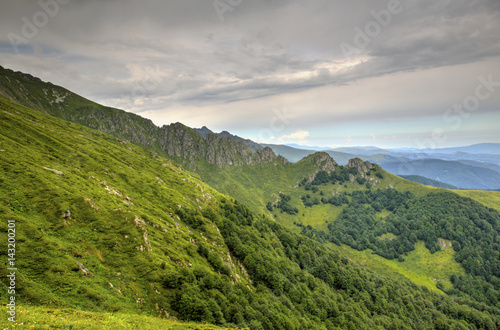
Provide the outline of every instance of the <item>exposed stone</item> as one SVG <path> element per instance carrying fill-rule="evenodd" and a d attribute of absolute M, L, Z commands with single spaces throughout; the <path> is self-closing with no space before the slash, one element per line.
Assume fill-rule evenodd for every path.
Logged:
<path fill-rule="evenodd" d="M 63 212 L 61 216 L 62 218 L 67 219 L 71 219 L 71 212 L 72 211 L 68 210 L 64 212 Z"/>
<path fill-rule="evenodd" d="M 331 156 L 325 152 L 316 152 L 306 158 L 308 162 L 312 163 L 317 167 L 319 172 L 320 171 L 333 172 L 338 165 L 333 158 L 329 157 Z"/>
<path fill-rule="evenodd" d="M 204 162 L 222 167 L 233 165 L 238 166 L 265 163 L 279 164 L 288 162 L 285 158 L 278 156 L 269 148 L 262 148 L 259 144 L 238 137 L 226 132 L 215 134 L 205 127 L 197 131 L 180 123 L 176 123 L 159 127 L 150 120 L 131 113 L 90 103 L 86 104 L 79 96 L 56 86 L 47 84 L 43 90 L 45 100 L 51 105 L 47 106 L 24 95 L 29 95 L 29 89 L 25 87 L 31 81 L 39 79 L 26 74 L 17 73 L 17 82 L 21 90 L 20 92 L 1 90 L 5 97 L 16 102 L 62 119 L 78 123 L 116 137 L 119 142 L 125 145 L 130 143 L 139 144 L 151 149 L 151 157 L 166 156 L 171 157 L 176 163 L 180 163 L 192 170 L 196 170 L 200 163 Z M 64 107 L 65 99 L 82 100 L 85 105 L 85 111 L 61 111 Z M 44 168 L 62 176 L 62 171 Z M 128 150 L 136 152 L 131 145 Z M 111 189 L 110 193 L 118 193 Z"/>
<path fill-rule="evenodd" d="M 85 265 L 79 262 L 77 262 L 78 265 L 80 270 L 81 270 L 84 276 L 90 276 L 90 272 L 85 266 Z"/>
<path fill-rule="evenodd" d="M 44 169 L 52 172 L 58 175 L 63 175 L 65 174 L 61 171 L 53 169 L 46 167 L 41 167 Z"/>
<path fill-rule="evenodd" d="M 354 168 L 361 174 L 365 174 L 370 171 L 369 170 L 373 168 L 373 164 L 367 161 L 365 162 L 359 158 L 353 158 L 355 159 L 350 159 L 348 162 L 347 167 Z"/>
<path fill-rule="evenodd" d="M 135 225 L 139 227 L 144 230 L 145 228 L 145 224 L 144 220 L 139 217 L 136 215 L 134 219 Z"/>

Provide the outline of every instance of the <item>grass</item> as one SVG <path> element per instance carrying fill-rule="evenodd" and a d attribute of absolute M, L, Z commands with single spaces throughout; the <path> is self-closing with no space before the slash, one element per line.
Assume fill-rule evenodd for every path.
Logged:
<path fill-rule="evenodd" d="M 457 190 L 456 193 L 464 197 L 467 197 L 475 200 L 490 208 L 492 208 L 500 212 L 500 192 L 494 191 L 489 191 L 467 190 Z"/>
<path fill-rule="evenodd" d="M 5 218 L 16 220 L 16 281 L 20 289 L 16 294 L 21 303 L 100 312 L 132 313 L 136 312 L 156 314 L 156 306 L 169 310 L 169 291 L 162 287 L 162 282 L 168 271 L 185 267 L 200 267 L 214 272 L 210 263 L 196 252 L 196 245 L 208 240 L 212 250 L 229 263 L 228 249 L 216 227 L 205 218 L 199 231 L 181 221 L 174 213 L 180 208 L 198 210 L 210 208 L 216 212 L 222 195 L 195 177 L 177 167 L 164 158 L 152 156 L 150 152 L 132 144 L 123 142 L 106 134 L 49 116 L 15 104 L 0 97 L 0 202 L 0 239 L 2 251 L 6 251 L 7 231 Z M 233 267 L 230 277 L 248 283 L 241 269 Z M 7 289 L 3 280 L 0 284 L 0 302 L 6 303 Z M 90 270 L 91 276 L 83 276 L 78 266 L 78 261 Z M 0 268 L 0 277 L 5 277 L 6 268 Z M 63 216 L 69 209 L 72 215 L 67 218 Z M 140 297 L 144 303 L 137 303 Z"/>
<path fill-rule="evenodd" d="M 297 215 L 282 214 L 278 208 L 271 212 L 276 221 L 297 233 L 302 229 L 293 223 L 300 223 L 328 232 L 328 223 L 334 222 L 346 206 L 335 206 L 328 204 L 322 204 L 311 207 L 305 207 L 300 199 L 305 193 L 321 199 L 320 190 L 327 196 L 340 192 L 351 192 L 357 190 L 366 190 L 366 187 L 355 182 L 347 182 L 345 186 L 327 184 L 318 186 L 319 192 L 305 191 L 304 187 L 298 187 L 297 183 L 304 177 L 314 172 L 314 168 L 309 168 L 302 162 L 292 164 L 280 165 L 261 165 L 255 166 L 223 168 L 217 170 L 213 181 L 208 182 L 217 189 L 253 206 L 254 211 L 262 213 L 268 213 L 264 206 L 267 202 L 276 200 L 280 191 L 292 197 L 290 203 L 299 210 Z M 423 242 L 419 242 L 411 253 L 405 257 L 405 261 L 389 260 L 375 254 L 370 250 L 360 252 L 344 245 L 340 248 L 333 244 L 326 243 L 331 247 L 350 257 L 364 267 L 374 270 L 382 275 L 401 276 L 411 280 L 416 284 L 424 286 L 435 292 L 443 292 L 435 286 L 440 281 L 445 288 L 451 288 L 452 284 L 449 280 L 452 274 L 464 274 L 464 270 L 454 259 L 455 252 L 449 247 L 433 254 L 425 247 Z M 384 177 L 373 189 L 395 188 L 403 192 L 410 191 L 417 197 L 421 197 L 433 192 L 443 191 L 444 189 L 430 187 L 404 179 L 385 171 L 381 170 Z M 476 191 L 454 191 L 453 192 L 473 199 L 487 206 L 500 210 L 500 192 Z M 386 210 L 375 214 L 379 220 L 391 214 Z M 208 177 L 202 173 L 201 177 Z M 386 238 L 392 237 L 388 234 Z"/>
<path fill-rule="evenodd" d="M 418 285 L 424 286 L 435 292 L 443 292 L 436 287 L 438 282 L 441 282 L 445 288 L 451 288 L 452 284 L 449 280 L 452 274 L 460 275 L 465 273 L 463 269 L 454 259 L 455 251 L 447 244 L 445 248 L 433 254 L 425 247 L 424 242 L 418 241 L 414 250 L 405 257 L 405 261 L 401 262 L 397 260 L 389 260 L 375 254 L 370 250 L 359 251 L 351 248 L 345 245 L 338 246 L 328 242 L 329 247 L 346 255 L 353 261 L 359 265 L 377 272 L 384 275 L 388 275 L 392 276 L 396 275 L 403 276 Z"/>
<path fill-rule="evenodd" d="M 17 328 L 28 329 L 80 329 L 84 330 L 113 329 L 164 329 L 183 330 L 192 329 L 205 330 L 230 329 L 207 324 L 200 324 L 189 322 L 181 322 L 173 320 L 145 315 L 118 313 L 90 312 L 64 308 L 60 309 L 23 305 L 17 306 L 16 321 L 15 325 L 5 319 L 7 317 L 2 317 L 2 329 L 13 329 Z"/>

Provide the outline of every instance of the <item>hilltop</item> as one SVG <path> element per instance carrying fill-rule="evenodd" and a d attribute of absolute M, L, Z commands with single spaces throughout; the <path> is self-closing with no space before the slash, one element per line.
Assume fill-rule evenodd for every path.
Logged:
<path fill-rule="evenodd" d="M 342 167 L 325 152 L 314 153 L 296 163 L 287 163 L 265 148 L 250 154 L 261 161 L 236 163 L 212 162 L 201 152 L 185 167 L 197 169 L 196 174 L 181 168 L 187 158 L 184 143 L 166 141 L 166 145 L 173 143 L 179 151 L 167 160 L 168 152 L 113 136 L 30 109 L 0 97 L 0 171 L 1 218 L 17 220 L 19 301 L 29 310 L 29 304 L 82 311 L 137 314 L 210 323 L 230 327 L 249 327 L 253 329 L 308 328 L 402 328 L 471 327 L 495 329 L 500 325 L 497 282 L 499 213 L 467 198 L 407 181 L 386 172 L 377 165 L 355 158 Z M 433 258 L 446 248 L 450 272 L 442 272 L 444 281 L 433 292 L 402 277 L 373 267 L 373 271 L 349 260 L 359 252 L 372 251 L 376 253 L 367 263 L 378 257 L 406 265 L 426 248 Z M 194 130 L 186 129 L 194 142 L 208 137 L 222 143 L 215 152 L 226 152 L 234 140 L 208 134 L 205 138 Z M 112 115 L 125 116 L 120 110 L 103 109 L 103 126 L 110 124 Z M 1 284 L 2 300 L 7 298 L 6 285 Z M 1 233 L 5 238 L 6 226 L 3 222 Z M 493 196 L 475 196 L 479 200 Z"/>
<path fill-rule="evenodd" d="M 170 158 L 190 169 L 195 170 L 199 164 L 213 164 L 219 167 L 234 165 L 283 162 L 287 159 L 275 155 L 270 148 L 257 148 L 240 138 L 227 133 L 215 134 L 211 131 L 206 134 L 202 134 L 180 123 L 176 123 L 159 127 L 150 120 L 125 111 L 101 105 L 84 98 L 62 87 L 48 83 L 30 75 L 0 67 L 0 95 L 16 103 L 32 108 L 59 118 L 77 123 L 112 135 L 121 139 L 147 148 L 156 153 Z"/>

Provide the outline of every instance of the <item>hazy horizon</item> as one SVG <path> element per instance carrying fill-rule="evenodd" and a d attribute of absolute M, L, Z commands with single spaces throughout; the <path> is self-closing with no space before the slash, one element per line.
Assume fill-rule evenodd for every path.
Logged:
<path fill-rule="evenodd" d="M 489 0 L 467 1 L 396 0 L 356 1 L 349 2 L 320 0 L 305 2 L 286 0 L 264 1 L 233 1 L 219 0 L 203 2 L 188 0 L 154 1 L 96 1 L 44 0 L 37 2 L 22 0 L 3 4 L 0 16 L 3 32 L 0 36 L 1 66 L 30 74 L 64 87 L 96 102 L 135 113 L 150 119 L 159 126 L 179 122 L 191 127 L 206 126 L 215 131 L 225 131 L 257 142 L 279 144 L 295 143 L 305 145 L 334 147 L 375 146 L 383 148 L 442 148 L 500 141 L 500 34 L 500 3 Z"/>

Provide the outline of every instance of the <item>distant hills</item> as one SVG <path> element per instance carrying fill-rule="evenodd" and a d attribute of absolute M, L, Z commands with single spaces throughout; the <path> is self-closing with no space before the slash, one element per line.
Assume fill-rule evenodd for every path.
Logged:
<path fill-rule="evenodd" d="M 403 176 L 407 179 L 420 183 L 426 182 L 432 186 L 445 187 L 459 189 L 478 189 L 483 190 L 500 189 L 500 155 L 495 153 L 500 149 L 500 144 L 489 143 L 457 148 L 436 149 L 431 153 L 425 153 L 426 150 L 408 149 L 396 149 L 392 150 L 369 147 L 337 148 L 325 151 L 340 164 L 347 164 L 348 160 L 355 157 L 378 164 L 386 170 L 392 173 Z M 302 158 L 315 152 L 317 150 L 293 148 L 289 146 L 266 144 L 265 146 L 270 147 L 274 152 L 283 156 L 292 162 L 296 162 Z M 486 151 L 491 151 L 491 154 L 485 154 Z M 421 178 L 430 179 L 426 181 Z"/>
<path fill-rule="evenodd" d="M 422 176 L 416 175 L 400 175 L 400 177 L 404 178 L 404 179 L 418 183 L 429 186 L 446 189 L 458 189 L 457 187 L 452 185 L 448 184 L 438 181 L 430 179 L 427 178 Z"/>
<path fill-rule="evenodd" d="M 15 303 L 29 311 L 42 306 L 47 309 L 43 325 L 70 328 L 57 312 L 63 310 L 85 320 L 80 311 L 93 312 L 97 321 L 101 312 L 152 315 L 159 321 L 187 320 L 203 323 L 199 328 L 212 324 L 233 328 L 268 329 L 361 329 L 365 328 L 422 329 L 499 329 L 500 323 L 499 193 L 480 191 L 460 191 L 456 193 L 404 180 L 362 157 L 369 157 L 380 162 L 426 161 L 381 153 L 356 157 L 338 150 L 316 151 L 256 144 L 227 132 L 215 133 L 205 127 L 195 130 L 179 123 L 157 127 L 147 119 L 89 101 L 71 92 L 27 75 L 3 69 L 0 73 L 0 209 L 1 218 L 15 220 L 19 251 L 16 257 L 18 292 Z M 309 154 L 293 163 L 272 151 L 278 147 L 284 152 Z M 0 282 L 0 301 L 6 304 L 8 287 L 5 281 Z M 7 238 L 7 222 L 1 222 L 0 237 Z M 474 165 L 460 163 L 466 176 L 466 169 Z M 418 176 L 412 179 L 438 185 Z M 6 277 L 6 268 L 0 268 L 0 275 Z M 96 321 L 95 327 L 104 328 Z"/>
<path fill-rule="evenodd" d="M 500 155 L 500 144 L 496 143 L 479 143 L 481 144 L 476 144 L 468 146 L 458 147 L 445 148 L 425 149 L 391 149 L 394 151 L 399 151 L 408 153 L 412 153 L 419 152 L 429 154 L 437 153 L 446 154 L 462 153 L 475 154 L 491 154 Z"/>
<path fill-rule="evenodd" d="M 423 159 L 421 160 L 410 160 L 403 163 L 399 162 L 385 163 L 381 164 L 382 168 L 392 173 L 399 175 L 417 175 L 465 189 L 498 189 L 500 186 L 500 173 L 490 169 L 468 165 L 455 161 L 449 161 L 437 159 Z"/>
<path fill-rule="evenodd" d="M 193 129 L 179 123 L 158 127 L 149 120 L 128 112 L 100 105 L 59 86 L 44 82 L 33 76 L 0 67 L 0 95 L 15 102 L 63 119 L 68 120 L 102 131 L 131 142 L 146 146 L 158 154 L 171 157 L 189 169 L 201 168 L 199 163 L 214 164 L 219 167 L 270 162 L 296 162 L 309 155 L 319 151 L 327 152 L 339 165 L 346 165 L 349 160 L 355 157 L 381 165 L 385 169 L 401 175 L 417 175 L 462 189 L 500 189 L 500 144 L 486 143 L 462 147 L 437 149 L 383 149 L 371 146 L 329 149 L 318 147 L 307 147 L 295 144 L 287 145 L 261 144 L 232 134 L 226 131 L 216 133 L 206 127 Z M 413 167 L 413 172 L 401 171 L 400 163 Z M 432 162 L 427 159 L 434 159 L 448 162 Z M 439 166 L 446 164 L 444 168 Z"/>

